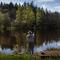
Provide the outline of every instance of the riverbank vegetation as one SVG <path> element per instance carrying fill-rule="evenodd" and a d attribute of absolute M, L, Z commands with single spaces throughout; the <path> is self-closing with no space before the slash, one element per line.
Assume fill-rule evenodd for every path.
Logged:
<path fill-rule="evenodd" d="M 45 56 L 35 56 L 27 54 L 22 54 L 24 55 L 0 55 L 0 59 L 3 60 L 60 60 L 60 57 L 58 56 L 49 56 L 51 57 L 47 56 L 43 57 Z"/>
<path fill-rule="evenodd" d="M 17 4 L 13 4 L 11 1 L 9 4 L 3 3 L 1 1 L 0 6 L 0 45 L 3 51 L 5 48 L 9 48 L 9 49 L 11 48 L 12 50 L 17 47 L 18 47 L 17 50 L 20 50 L 16 52 L 15 50 L 14 54 L 8 55 L 10 54 L 4 54 L 0 52 L 0 60 L 60 60 L 60 49 L 56 49 L 52 48 L 53 49 L 47 49 L 47 50 L 40 53 L 40 52 L 36 54 L 31 55 L 27 53 L 27 55 L 25 52 L 27 51 L 23 49 L 27 49 L 27 40 L 26 38 L 27 32 L 31 30 L 35 35 L 35 40 L 34 42 L 35 46 L 39 46 L 42 45 L 43 42 L 45 42 L 45 44 L 46 44 L 53 41 L 53 40 L 57 42 L 59 39 L 60 41 L 60 13 L 58 12 L 52 12 L 47 10 L 47 9 L 45 10 L 42 8 L 35 6 L 34 7 L 33 1 L 30 3 L 26 3 L 25 1 L 23 5 L 19 4 L 15 3 Z M 17 54 L 21 52 L 21 50 L 24 50 L 24 53 L 23 54 Z M 46 54 L 48 56 L 43 55 Z M 41 53 L 42 55 L 40 55 Z M 57 56 L 54 56 L 55 55 Z M 51 56 L 53 57 L 50 57 Z"/>
<path fill-rule="evenodd" d="M 29 54 L 23 54 L 21 55 L 16 54 L 12 55 L 0 55 L 0 59 L 4 60 L 2 59 L 9 60 L 39 60 L 40 58 L 41 57 L 31 55 Z"/>
<path fill-rule="evenodd" d="M 58 12 L 53 12 L 46 10 L 48 9 L 44 10 L 44 9 L 33 5 L 33 2 L 29 3 L 24 2 L 24 4 L 23 5 L 19 4 L 20 5 L 16 4 L 18 3 L 14 4 L 11 2 L 9 4 L 5 4 L 4 2 L 4 5 L 1 1 L 0 6 L 0 45 L 3 47 L 11 47 L 11 48 L 15 46 L 17 43 L 19 46 L 23 46 L 26 47 L 26 35 L 29 30 L 33 31 L 34 32 L 36 36 L 35 41 L 36 39 L 35 43 L 36 45 L 40 45 L 41 44 L 45 41 L 46 42 L 53 40 L 52 39 L 56 41 L 60 40 L 58 39 L 60 36 L 60 13 Z"/>

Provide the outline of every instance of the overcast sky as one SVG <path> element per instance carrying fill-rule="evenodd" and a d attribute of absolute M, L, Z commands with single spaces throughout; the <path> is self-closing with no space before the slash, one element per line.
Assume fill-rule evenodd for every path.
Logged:
<path fill-rule="evenodd" d="M 60 0 L 33 0 L 33 1 L 35 2 L 33 3 L 39 7 L 43 7 L 44 9 L 48 8 L 47 9 L 52 11 L 56 11 L 60 12 Z M 31 2 L 32 0 L 4 0 L 0 0 L 1 3 L 1 1 L 7 3 L 14 2 L 12 3 L 17 3 L 20 4 L 18 3 L 23 4 L 25 2 Z"/>

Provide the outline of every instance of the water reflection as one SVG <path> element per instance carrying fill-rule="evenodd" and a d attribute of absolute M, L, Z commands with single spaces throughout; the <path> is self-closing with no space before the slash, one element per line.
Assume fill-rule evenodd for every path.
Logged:
<path fill-rule="evenodd" d="M 13 50 L 12 50 L 9 48 L 3 48 L 3 50 L 0 46 L 0 53 L 5 54 L 11 54 L 15 51 Z"/>
<path fill-rule="evenodd" d="M 51 42 L 47 42 L 47 45 L 45 41 L 42 45 L 38 46 L 40 47 L 36 47 L 35 46 L 34 51 L 37 52 L 43 51 L 49 48 L 60 48 L 60 41 L 55 42 L 57 41 L 53 41 Z"/>
<path fill-rule="evenodd" d="M 38 52 L 43 51 L 49 48 L 60 48 L 60 41 L 56 41 L 58 42 L 52 40 L 52 42 L 46 42 L 48 43 L 45 42 L 41 45 L 37 47 L 37 45 L 34 49 L 34 52 Z M 13 52 L 16 51 L 9 48 L 5 48 L 3 50 L 0 45 L 0 53 L 9 54 L 15 53 Z M 23 48 L 22 50 L 24 50 Z"/>

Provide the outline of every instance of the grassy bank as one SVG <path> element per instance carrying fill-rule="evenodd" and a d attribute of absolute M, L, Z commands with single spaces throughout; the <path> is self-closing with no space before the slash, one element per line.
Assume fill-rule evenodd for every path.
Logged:
<path fill-rule="evenodd" d="M 43 57 L 39 56 L 26 54 L 21 54 L 23 55 L 0 55 L 0 60 L 60 60 L 60 57 L 56 56 L 57 57 L 47 57 L 49 56 L 45 57 L 41 56 Z"/>
<path fill-rule="evenodd" d="M 37 56 L 30 55 L 28 54 L 24 54 L 20 55 L 0 55 L 0 60 L 39 60 L 41 59 Z"/>

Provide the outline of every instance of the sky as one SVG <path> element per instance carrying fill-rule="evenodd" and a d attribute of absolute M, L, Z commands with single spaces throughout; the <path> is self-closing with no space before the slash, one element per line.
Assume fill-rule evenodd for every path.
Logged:
<path fill-rule="evenodd" d="M 56 11 L 60 12 L 60 0 L 0 0 L 1 3 L 1 1 L 7 3 L 13 2 L 14 4 L 17 3 L 19 4 L 20 2 L 21 6 L 24 2 L 29 2 L 33 1 L 35 2 L 33 3 L 39 7 L 43 7 L 45 10 L 47 7 L 47 10 L 51 10 L 52 12 Z"/>

